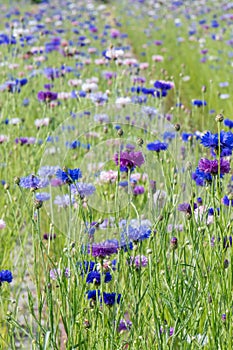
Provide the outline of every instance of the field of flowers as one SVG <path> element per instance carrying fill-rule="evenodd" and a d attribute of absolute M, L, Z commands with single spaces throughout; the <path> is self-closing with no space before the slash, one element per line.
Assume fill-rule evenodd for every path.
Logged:
<path fill-rule="evenodd" d="M 232 169 L 233 135 L 233 3 L 218 0 L 174 1 L 170 0 L 72 1 L 65 0 L 29 1 L 0 1 L 0 284 L 0 349 L 82 350 L 233 349 L 233 173 Z"/>

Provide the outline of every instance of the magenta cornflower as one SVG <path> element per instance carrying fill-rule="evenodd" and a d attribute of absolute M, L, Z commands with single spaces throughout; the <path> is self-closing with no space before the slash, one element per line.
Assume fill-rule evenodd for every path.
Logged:
<path fill-rule="evenodd" d="M 217 175 L 219 170 L 219 163 L 217 159 L 211 160 L 204 158 L 203 158 L 199 161 L 198 168 L 199 170 L 204 172 L 205 173 L 209 173 L 213 175 Z M 220 174 L 222 174 L 222 175 L 230 172 L 230 162 L 222 158 L 220 160 Z"/>
<path fill-rule="evenodd" d="M 103 242 L 99 243 L 93 243 L 91 247 L 89 247 L 88 251 L 91 252 L 93 257 L 97 257 L 104 258 L 113 254 L 117 253 L 119 246 L 118 241 L 113 239 L 114 240 L 107 240 Z"/>
<path fill-rule="evenodd" d="M 117 152 L 114 156 L 114 160 L 117 166 L 118 165 L 120 164 L 120 167 L 126 169 L 133 169 L 136 167 L 141 167 L 142 164 L 144 164 L 145 160 L 143 155 L 141 151 L 137 152 L 132 151 L 130 152 L 120 152 L 120 158 L 118 153 Z"/>

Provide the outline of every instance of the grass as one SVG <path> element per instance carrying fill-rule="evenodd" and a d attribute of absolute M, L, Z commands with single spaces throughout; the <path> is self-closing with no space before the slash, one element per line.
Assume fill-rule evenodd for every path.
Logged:
<path fill-rule="evenodd" d="M 232 111 L 231 98 L 222 99 L 224 93 L 231 95 L 232 76 L 231 49 L 231 20 L 222 2 L 212 6 L 212 2 L 198 3 L 171 7 L 171 1 L 165 4 L 134 1 L 111 2 L 103 7 L 100 2 L 88 6 L 81 0 L 77 5 L 62 1 L 50 1 L 50 5 L 33 5 L 28 2 L 1 3 L 1 31 L 16 37 L 16 44 L 1 44 L 1 84 L 17 79 L 28 78 L 27 84 L 14 94 L 2 86 L 0 104 L 1 141 L 0 148 L 0 217 L 7 225 L 0 230 L 0 270 L 11 270 L 13 277 L 12 283 L 3 282 L 0 286 L 0 349 L 161 349 L 232 349 L 232 205 L 224 205 L 223 198 L 227 195 L 230 202 L 232 197 L 232 170 L 221 178 L 219 167 L 211 182 L 199 187 L 192 178 L 201 158 L 214 159 L 214 155 L 199 142 L 206 130 L 219 135 L 222 129 L 231 141 L 232 134 L 224 123 L 216 121 L 216 115 L 222 113 L 225 119 L 231 119 Z M 81 169 L 83 177 L 78 181 L 72 181 L 79 194 L 73 196 L 68 184 L 37 189 L 23 188 L 19 180 L 31 174 L 38 176 L 45 166 L 57 166 L 62 169 Z M 114 161 L 114 155 L 131 146 L 144 157 L 144 162 L 132 171 L 124 172 Z M 132 87 L 152 88 L 155 80 L 165 80 L 173 83 L 165 98 L 159 98 L 132 91 Z M 60 93 L 56 101 L 38 101 L 38 91 L 45 91 L 44 84 L 53 84 L 52 91 Z M 123 48 L 124 57 L 113 60 L 104 59 L 102 51 Z M 147 145 L 156 140 L 167 142 L 168 149 L 157 153 L 148 150 Z M 95 245 L 102 242 L 115 253 L 97 257 L 94 253 Z M 95 192 L 89 196 L 80 192 L 79 183 L 95 185 Z M 84 267 L 91 261 L 95 263 L 95 272 L 101 275 L 88 283 L 91 271 Z M 111 307 L 106 301 L 104 293 L 117 293 Z M 180 203 L 189 203 L 191 209 L 185 213 L 178 210 Z M 89 290 L 99 290 L 100 298 L 87 298 Z M 36 196 L 45 191 L 51 198 L 41 202 Z M 48 125 L 36 127 L 35 120 L 47 118 Z M 195 98 L 208 104 L 199 108 L 191 104 Z M 116 103 L 116 99 L 130 97 L 130 103 Z M 215 158 L 219 161 L 221 144 L 217 145 Z M 163 59 L 160 63 L 153 60 L 154 55 L 161 55 Z M 53 78 L 49 77 L 44 68 L 52 68 Z M 127 249 L 119 249 L 123 236 Z M 89 83 L 85 97 L 79 93 Z M 212 24 L 213 17 L 220 23 L 216 29 Z M 146 70 L 138 65 L 144 62 L 149 63 Z M 104 281 L 109 272 L 112 277 L 108 284 Z M 228 82 L 228 86 L 220 87 L 221 82 Z M 57 181 L 54 174 L 48 180 Z M 205 55 L 200 52 L 204 49 L 209 49 Z M 101 96 L 94 95 L 96 91 L 102 92 Z M 225 160 L 232 162 L 230 154 Z M 194 203 L 198 203 L 198 209 L 194 210 Z M 121 294 L 119 304 L 115 299 Z M 13 11 L 16 5 L 20 13 Z M 118 248 L 112 247 L 118 240 Z M 119 332 L 119 324 L 125 329 Z M 141 256 L 146 260 L 143 267 Z M 206 62 L 199 61 L 206 56 Z"/>

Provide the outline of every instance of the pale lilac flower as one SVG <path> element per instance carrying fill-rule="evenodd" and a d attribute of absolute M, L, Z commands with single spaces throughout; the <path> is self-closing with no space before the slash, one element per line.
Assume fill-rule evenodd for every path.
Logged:
<path fill-rule="evenodd" d="M 37 128 L 39 128 L 43 126 L 48 126 L 50 121 L 50 119 L 48 118 L 44 118 L 40 119 L 36 119 L 34 123 Z"/>
<path fill-rule="evenodd" d="M 2 219 L 0 219 L 0 229 L 4 229 L 6 226 L 6 224 L 4 220 Z"/>
<path fill-rule="evenodd" d="M 141 267 L 146 267 L 148 264 L 148 258 L 146 256 L 142 255 L 137 255 L 136 257 L 132 257 L 131 255 L 130 260 L 130 264 L 136 267 L 137 269 Z"/>
<path fill-rule="evenodd" d="M 4 135 L 0 135 L 0 144 L 8 141 L 9 140 L 8 136 Z"/>
<path fill-rule="evenodd" d="M 118 172 L 117 171 L 109 170 L 107 171 L 101 171 L 99 178 L 101 182 L 108 183 L 114 183 L 116 181 L 118 174 Z"/>

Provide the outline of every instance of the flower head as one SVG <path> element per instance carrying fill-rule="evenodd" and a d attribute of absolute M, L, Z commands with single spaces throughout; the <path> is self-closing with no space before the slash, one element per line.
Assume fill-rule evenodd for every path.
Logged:
<path fill-rule="evenodd" d="M 6 226 L 6 224 L 4 220 L 2 219 L 0 219 L 0 229 L 4 229 Z"/>
<path fill-rule="evenodd" d="M 86 279 L 86 283 L 94 283 L 96 285 L 100 285 L 102 276 L 104 277 L 104 282 L 107 283 L 111 281 L 112 280 L 112 276 L 111 276 L 110 272 L 106 272 L 106 273 L 102 275 L 97 271 L 93 271 L 89 272 Z"/>
<path fill-rule="evenodd" d="M 120 152 L 120 158 L 118 153 L 114 155 L 114 160 L 117 166 L 118 165 L 120 164 L 120 167 L 128 169 L 132 169 L 131 170 L 138 166 L 139 168 L 145 161 L 144 157 L 141 151 L 137 152 L 133 151 L 128 152 L 124 151 L 126 152 Z"/>
<path fill-rule="evenodd" d="M 0 287 L 3 282 L 11 283 L 13 279 L 13 277 L 11 271 L 7 270 L 1 270 L 0 273 Z"/>
<path fill-rule="evenodd" d="M 19 186 L 25 188 L 36 189 L 43 188 L 49 185 L 48 180 L 39 178 L 34 175 L 30 175 L 26 177 L 22 177 L 20 180 Z"/>
<path fill-rule="evenodd" d="M 111 306 L 115 304 L 116 303 L 120 304 L 121 294 L 118 294 L 118 295 L 115 293 L 109 293 L 103 292 L 103 300 L 106 305 Z"/>
<path fill-rule="evenodd" d="M 166 150 L 167 150 L 168 146 L 168 144 L 166 143 L 161 142 L 158 140 L 157 140 L 152 143 L 147 144 L 147 149 L 150 151 L 154 151 L 158 153 L 161 151 Z"/>
<path fill-rule="evenodd" d="M 218 160 L 211 160 L 204 158 L 203 158 L 199 161 L 198 168 L 199 170 L 204 172 L 205 173 L 209 173 L 213 175 L 217 175 L 220 167 L 220 175 L 221 173 L 222 175 L 230 172 L 230 162 L 222 158 L 220 160 L 220 166 Z"/>
<path fill-rule="evenodd" d="M 117 240 L 107 240 L 101 243 L 93 243 L 91 247 L 89 247 L 89 252 L 91 252 L 93 257 L 97 257 L 104 258 L 113 254 L 117 253 L 118 249 L 119 249 L 119 245 Z"/>
<path fill-rule="evenodd" d="M 67 169 L 64 171 L 60 169 L 57 170 L 56 175 L 57 178 L 63 181 L 63 183 L 70 184 L 74 182 L 80 178 L 82 177 L 82 173 L 80 169 L 78 168 L 74 169 Z"/>
<path fill-rule="evenodd" d="M 132 322 L 130 320 L 122 319 L 121 319 L 119 323 L 119 325 L 117 329 L 118 332 L 129 331 L 132 326 Z"/>
<path fill-rule="evenodd" d="M 141 267 L 146 267 L 148 264 L 148 258 L 146 256 L 142 255 L 138 255 L 134 257 L 130 257 L 130 264 L 136 267 L 136 269 L 139 269 Z"/>

